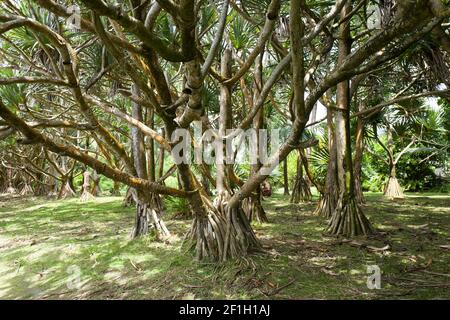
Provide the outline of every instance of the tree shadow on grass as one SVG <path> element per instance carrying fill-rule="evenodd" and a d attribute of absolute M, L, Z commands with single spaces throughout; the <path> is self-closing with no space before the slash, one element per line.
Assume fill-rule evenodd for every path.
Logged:
<path fill-rule="evenodd" d="M 450 285 L 448 271 L 450 259 L 449 252 L 439 246 L 449 244 L 450 206 L 450 198 L 441 195 L 429 197 L 409 197 L 399 202 L 388 201 L 379 194 L 369 196 L 365 212 L 379 232 L 371 237 L 358 237 L 350 244 L 343 239 L 326 236 L 322 233 L 327 223 L 323 218 L 313 215 L 315 204 L 287 204 L 278 198 L 267 203 L 271 224 L 255 225 L 260 237 L 271 254 L 260 261 L 265 272 L 273 276 L 272 283 L 288 283 L 290 278 L 297 280 L 283 291 L 278 297 L 290 298 L 378 299 L 402 297 L 413 298 L 450 298 Z M 378 265 L 381 269 L 383 290 L 368 290 L 367 285 L 367 266 Z M 376 252 L 367 249 L 367 245 L 376 248 L 383 248 L 388 245 L 389 249 Z M 269 258 L 275 263 L 267 263 Z M 355 242 L 362 246 L 354 246 Z"/>
<path fill-rule="evenodd" d="M 355 239 L 360 243 L 377 247 L 390 246 L 389 250 L 371 252 L 365 247 L 355 247 L 341 239 L 324 236 L 322 232 L 326 223 L 321 217 L 313 215 L 315 203 L 293 205 L 288 203 L 288 199 L 278 195 L 264 202 L 271 223 L 254 223 L 254 227 L 264 247 L 264 252 L 239 260 L 219 265 L 195 262 L 192 255 L 181 250 L 181 236 L 188 230 L 190 221 L 168 220 L 168 227 L 180 237 L 170 243 L 156 241 L 150 237 L 129 241 L 128 235 L 133 222 L 133 209 L 121 207 L 121 198 L 102 198 L 90 203 L 81 203 L 76 200 L 50 201 L 43 199 L 16 201 L 0 208 L 0 297 L 8 299 L 179 299 L 184 297 L 207 299 L 328 299 L 449 298 L 446 279 L 450 255 L 439 246 L 449 244 L 449 198 L 429 197 L 409 197 L 401 202 L 391 202 L 378 195 L 369 195 L 365 212 L 379 231 L 375 237 Z M 382 290 L 367 290 L 367 267 L 371 265 L 379 265 L 382 272 Z M 80 273 L 80 288 L 75 287 L 74 280 L 77 269 Z"/>

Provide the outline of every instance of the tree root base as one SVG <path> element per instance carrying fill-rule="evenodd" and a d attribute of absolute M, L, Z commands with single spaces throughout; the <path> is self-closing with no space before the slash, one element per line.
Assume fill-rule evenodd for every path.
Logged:
<path fill-rule="evenodd" d="M 71 187 L 70 186 L 68 182 L 66 182 L 60 191 L 58 195 L 58 200 L 63 199 L 65 199 L 75 197 L 75 193 Z"/>
<path fill-rule="evenodd" d="M 227 208 L 228 193 L 218 195 L 213 204 L 210 204 L 205 198 L 205 204 L 209 207 L 208 214 L 204 216 L 196 216 L 191 229 L 188 235 L 188 239 L 196 250 L 196 256 L 197 260 L 210 259 L 216 262 L 225 261 L 231 259 L 240 258 L 254 251 L 260 250 L 261 246 L 241 206 L 237 208 Z"/>
<path fill-rule="evenodd" d="M 242 202 L 242 208 L 249 222 L 255 220 L 261 223 L 268 223 L 269 221 L 267 217 L 266 213 L 261 203 L 261 201 L 256 198 L 252 197 L 251 197 L 244 199 Z"/>
<path fill-rule="evenodd" d="M 342 198 L 339 200 L 335 210 L 330 220 L 329 225 L 327 229 L 327 234 L 338 236 L 338 235 L 349 236 L 368 235 L 373 233 L 373 228 L 368 220 L 363 213 L 360 207 L 357 203 L 355 198 L 353 197 L 345 201 Z"/>
<path fill-rule="evenodd" d="M 7 188 L 5 193 L 8 194 L 16 194 L 17 192 L 17 190 L 13 187 L 9 187 Z"/>
<path fill-rule="evenodd" d="M 393 177 L 390 177 L 387 184 L 385 188 L 384 196 L 389 199 L 391 200 L 396 199 L 402 199 L 404 198 L 404 194 L 400 185 L 397 178 Z"/>
<path fill-rule="evenodd" d="M 19 194 L 22 196 L 27 196 L 32 195 L 34 194 L 33 190 L 29 184 L 25 184 L 23 188 L 21 190 Z"/>
<path fill-rule="evenodd" d="M 131 238 L 135 238 L 149 234 L 150 230 L 154 229 L 157 239 L 168 239 L 171 235 L 165 224 L 161 218 L 163 211 L 162 203 L 159 195 L 153 194 L 146 200 L 138 200 L 136 207 L 136 213 L 135 226 L 131 233 Z"/>
<path fill-rule="evenodd" d="M 293 203 L 301 203 L 310 202 L 312 199 L 312 195 L 310 187 L 306 180 L 302 177 L 296 179 L 296 181 L 293 188 L 291 197 L 290 202 Z"/>
<path fill-rule="evenodd" d="M 333 196 L 329 194 L 324 194 L 321 198 L 314 212 L 314 214 L 321 216 L 327 219 L 331 218 L 336 207 L 336 201 L 335 201 Z"/>
<path fill-rule="evenodd" d="M 128 188 L 125 196 L 122 203 L 124 207 L 129 207 L 136 206 L 137 204 L 137 197 L 136 192 L 134 189 L 130 188 Z"/>
<path fill-rule="evenodd" d="M 86 191 L 83 191 L 80 197 L 80 201 L 82 202 L 86 202 L 94 200 L 95 198 L 89 191 L 85 190 Z"/>

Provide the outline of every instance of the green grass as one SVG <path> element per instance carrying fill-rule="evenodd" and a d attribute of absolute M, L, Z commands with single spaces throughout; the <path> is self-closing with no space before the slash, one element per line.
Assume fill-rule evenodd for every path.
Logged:
<path fill-rule="evenodd" d="M 276 195 L 264 203 L 271 223 L 253 225 L 265 251 L 241 260 L 219 265 L 195 262 L 191 253 L 182 248 L 182 239 L 191 221 L 170 219 L 171 211 L 166 217 L 167 226 L 176 235 L 168 242 L 158 242 L 150 236 L 131 241 L 128 236 L 133 224 L 133 209 L 122 207 L 121 198 L 105 197 L 84 204 L 75 199 L 60 201 L 37 198 L 12 198 L 0 197 L 0 299 L 177 299 L 187 298 L 206 299 L 446 299 L 450 299 L 449 251 L 439 246 L 450 244 L 450 197 L 440 194 L 411 194 L 404 200 L 394 202 L 383 199 L 380 194 L 369 193 L 365 211 L 380 233 L 374 237 L 354 239 L 359 243 L 376 247 L 390 245 L 392 249 L 382 252 L 375 252 L 323 234 L 325 223 L 322 218 L 312 215 L 315 203 L 290 205 L 287 198 Z M 369 290 L 366 285 L 368 265 L 378 265 L 382 272 L 382 290 Z M 81 287 L 75 288 L 69 285 L 75 271 L 80 270 Z"/>

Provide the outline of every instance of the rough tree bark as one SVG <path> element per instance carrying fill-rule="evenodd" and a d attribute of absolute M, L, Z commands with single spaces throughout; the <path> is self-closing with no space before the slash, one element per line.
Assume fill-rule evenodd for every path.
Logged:
<path fill-rule="evenodd" d="M 265 211 L 262 205 L 262 197 L 261 186 L 258 186 L 251 196 L 243 200 L 242 205 L 249 221 L 256 220 L 256 221 L 265 223 L 269 222 Z M 256 132 L 256 163 L 252 165 L 251 175 L 257 174 L 262 165 L 260 159 L 260 145 L 261 143 L 259 134 L 260 130 L 264 128 L 264 108 L 261 108 L 258 112 L 253 121 L 253 128 Z M 261 89 L 263 85 L 263 65 L 264 49 L 257 59 L 255 64 L 254 93 L 253 102 L 257 101 L 260 97 Z"/>
<path fill-rule="evenodd" d="M 148 137 L 148 140 L 146 144 L 147 158 L 147 166 L 148 174 L 150 181 L 155 181 L 156 179 L 156 173 L 155 152 L 155 145 L 154 140 Z M 152 110 L 147 110 L 147 118 L 148 116 L 147 123 L 148 127 L 154 130 L 154 111 Z"/>
<path fill-rule="evenodd" d="M 327 232 L 333 235 L 355 236 L 363 234 L 366 235 L 372 233 L 372 228 L 370 223 L 363 213 L 361 208 L 356 200 L 351 148 L 350 125 L 350 95 L 349 80 L 341 82 L 337 86 L 336 136 L 337 152 L 337 163 L 339 194 L 338 202 L 329 222 Z M 350 22 L 345 22 L 340 26 L 339 49 L 338 63 L 342 63 L 351 52 Z M 351 2 L 348 0 L 341 11 L 341 18 L 346 17 L 351 10 Z"/>
<path fill-rule="evenodd" d="M 286 158 L 283 162 L 283 182 L 284 194 L 285 196 L 289 196 L 290 195 L 289 188 L 289 183 L 288 166 L 288 162 Z"/>
<path fill-rule="evenodd" d="M 359 204 L 364 204 L 365 202 L 363 191 L 361 177 L 362 179 L 362 165 L 364 146 L 364 121 L 362 117 L 357 118 L 356 132 L 355 147 L 354 166 L 355 188 L 355 193 L 356 199 Z M 357 111 L 362 111 L 362 103 L 359 103 L 359 110 Z"/>
<path fill-rule="evenodd" d="M 158 179 L 162 178 L 164 174 L 164 166 L 165 152 L 164 148 L 160 147 L 159 146 L 158 163 Z M 164 133 L 165 131 L 166 130 L 162 129 L 161 137 L 162 136 L 166 138 Z M 165 184 L 164 180 L 160 183 Z"/>
<path fill-rule="evenodd" d="M 151 228 L 153 228 L 158 238 L 162 237 L 163 238 L 170 236 L 170 234 L 161 217 L 163 213 L 163 206 L 159 195 L 148 191 L 130 190 L 131 197 L 136 203 L 136 210 L 135 225 L 131 234 L 132 238 L 134 238 L 148 234 Z M 132 150 L 134 165 L 139 178 L 152 181 L 148 174 L 146 166 L 146 152 L 144 142 L 144 137 L 141 131 L 135 127 L 131 127 L 132 145 Z M 137 120 L 143 122 L 142 107 L 138 103 L 132 102 L 132 117 Z M 132 91 L 134 95 L 139 96 L 140 92 L 137 86 L 133 84 Z M 130 196 L 127 191 L 126 200 Z M 136 193 L 133 195 L 133 191 Z"/>
<path fill-rule="evenodd" d="M 161 217 L 163 210 L 163 205 L 161 199 L 158 194 L 152 193 L 148 193 L 147 195 L 141 192 L 137 192 L 136 214 L 135 219 L 135 225 L 132 232 L 132 238 L 134 238 L 148 234 L 152 227 L 155 232 L 157 238 L 161 238 L 163 239 L 169 237 L 170 233 L 166 226 Z"/>
<path fill-rule="evenodd" d="M 75 192 L 70 183 L 70 176 L 74 167 L 72 164 L 72 168 L 68 170 L 67 167 L 67 160 L 65 156 L 60 156 L 60 164 L 58 163 L 58 159 L 53 157 L 48 151 L 44 149 L 46 158 L 50 164 L 55 173 L 54 178 L 55 176 L 54 183 L 54 193 L 50 193 L 49 196 L 57 195 L 57 199 L 63 199 L 75 196 Z M 58 179 L 56 179 L 56 174 L 60 174 L 59 183 L 60 185 L 58 190 Z"/>

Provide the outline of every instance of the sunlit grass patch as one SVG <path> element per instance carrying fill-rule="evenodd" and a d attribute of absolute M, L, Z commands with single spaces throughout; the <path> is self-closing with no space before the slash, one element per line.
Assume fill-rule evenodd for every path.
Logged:
<path fill-rule="evenodd" d="M 403 297 L 412 298 L 449 298 L 448 290 L 441 283 L 448 283 L 448 267 L 450 260 L 449 252 L 439 246 L 449 244 L 450 197 L 408 196 L 403 202 L 390 202 L 378 194 L 369 194 L 365 212 L 381 234 L 372 238 L 359 238 L 354 241 L 380 248 L 389 243 L 391 249 L 381 252 L 371 252 L 363 247 L 356 247 L 323 233 L 327 222 L 313 214 L 315 202 L 303 204 L 289 204 L 287 197 L 277 195 L 264 201 L 270 223 L 254 223 L 255 230 L 263 245 L 264 251 L 239 261 L 231 261 L 220 265 L 196 262 L 193 255 L 182 246 L 183 237 L 190 224 L 190 220 L 172 220 L 170 208 L 166 216 L 167 225 L 175 236 L 170 242 L 157 241 L 151 236 L 130 241 L 129 234 L 134 222 L 133 209 L 122 207 L 122 197 L 102 197 L 87 203 L 81 203 L 77 198 L 60 201 L 39 198 L 21 199 L 0 203 L 0 297 L 8 299 L 22 298 L 35 299 L 79 298 L 86 299 L 178 299 L 185 298 L 208 299 L 351 299 L 371 299 Z M 381 267 L 383 288 L 380 292 L 367 289 L 367 268 L 370 264 Z M 67 285 L 74 267 L 80 272 L 80 287 L 75 290 Z M 409 294 L 411 284 L 414 279 L 421 285 Z"/>

